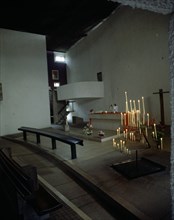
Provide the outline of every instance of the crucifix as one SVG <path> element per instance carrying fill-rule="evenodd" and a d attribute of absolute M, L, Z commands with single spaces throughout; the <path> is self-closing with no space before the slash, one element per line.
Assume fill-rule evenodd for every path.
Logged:
<path fill-rule="evenodd" d="M 155 92 L 152 94 L 159 94 L 160 102 L 160 106 L 161 120 L 160 124 L 163 125 L 165 125 L 164 108 L 164 104 L 163 95 L 165 93 L 169 93 L 169 91 L 163 91 L 163 89 L 159 89 L 159 92 Z"/>

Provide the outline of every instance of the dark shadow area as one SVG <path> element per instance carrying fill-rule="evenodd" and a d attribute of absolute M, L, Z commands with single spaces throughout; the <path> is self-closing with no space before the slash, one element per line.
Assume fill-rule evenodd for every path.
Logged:
<path fill-rule="evenodd" d="M 162 165 L 145 158 L 141 157 L 143 158 L 137 160 L 124 162 L 123 163 L 115 164 L 111 165 L 111 166 L 114 170 L 118 172 L 128 179 L 132 179 L 147 175 L 158 172 L 165 170 L 166 167 Z"/>

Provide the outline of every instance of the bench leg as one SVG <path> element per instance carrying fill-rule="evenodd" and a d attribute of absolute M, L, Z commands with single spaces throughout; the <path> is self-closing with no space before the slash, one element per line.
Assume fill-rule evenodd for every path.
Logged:
<path fill-rule="evenodd" d="M 26 131 L 23 131 L 23 140 L 27 141 L 25 140 L 27 140 L 27 136 Z"/>
<path fill-rule="evenodd" d="M 71 144 L 71 158 L 73 159 L 77 158 L 76 151 L 76 145 L 75 144 Z"/>
<path fill-rule="evenodd" d="M 38 134 L 36 134 L 37 144 L 41 143 L 40 142 L 40 135 Z"/>
<path fill-rule="evenodd" d="M 52 149 L 56 149 L 56 141 L 53 137 L 52 140 Z"/>

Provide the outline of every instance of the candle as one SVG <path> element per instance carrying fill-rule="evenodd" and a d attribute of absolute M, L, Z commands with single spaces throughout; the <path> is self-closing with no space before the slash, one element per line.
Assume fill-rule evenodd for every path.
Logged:
<path fill-rule="evenodd" d="M 120 137 L 120 127 L 118 128 L 119 134 Z"/>
<path fill-rule="evenodd" d="M 116 147 L 116 142 L 114 138 L 113 139 L 113 147 Z"/>
<path fill-rule="evenodd" d="M 163 150 L 163 138 L 160 138 L 160 149 Z"/>
<path fill-rule="evenodd" d="M 127 141 L 128 135 L 128 129 L 126 129 L 125 132 L 125 137 Z"/>
<path fill-rule="evenodd" d="M 125 90 L 125 98 L 127 102 L 127 92 Z"/>
<path fill-rule="evenodd" d="M 143 111 L 145 114 L 145 108 L 144 101 L 144 97 L 142 97 L 142 105 Z"/>
<path fill-rule="evenodd" d="M 131 113 L 133 109 L 132 106 L 132 100 L 130 100 L 130 109 Z"/>
<path fill-rule="evenodd" d="M 121 139 L 120 141 L 120 148 L 121 152 L 123 148 L 123 144 Z"/>
<path fill-rule="evenodd" d="M 140 105 L 140 100 L 138 100 L 138 108 L 139 112 L 141 112 Z"/>
<path fill-rule="evenodd" d="M 136 112 L 137 127 L 140 127 L 140 113 L 138 109 Z"/>
<path fill-rule="evenodd" d="M 126 124 L 126 113 L 124 113 L 124 124 L 126 127 L 127 122 Z"/>
<path fill-rule="evenodd" d="M 156 124 L 154 124 L 154 135 L 157 140 L 157 133 L 156 128 Z"/>
<path fill-rule="evenodd" d="M 125 94 L 126 106 L 126 112 L 128 112 L 129 111 L 128 104 L 127 92 L 125 90 Z"/>
<path fill-rule="evenodd" d="M 134 108 L 135 113 L 136 111 L 136 105 L 135 100 L 133 100 Z"/>
<path fill-rule="evenodd" d="M 142 97 L 142 108 L 143 120 L 143 124 L 145 124 L 145 108 L 144 101 L 144 97 Z"/>
<path fill-rule="evenodd" d="M 123 127 L 123 113 L 121 111 L 121 124 Z"/>
<path fill-rule="evenodd" d="M 149 128 L 149 113 L 147 113 L 147 125 Z"/>

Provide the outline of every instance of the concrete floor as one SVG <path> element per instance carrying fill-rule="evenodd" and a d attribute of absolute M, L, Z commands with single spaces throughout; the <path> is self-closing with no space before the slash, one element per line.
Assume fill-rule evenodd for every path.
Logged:
<path fill-rule="evenodd" d="M 51 150 L 51 142 L 49 138 L 41 137 L 41 145 L 36 145 L 35 136 L 29 134 L 27 143 L 22 141 L 22 136 L 17 135 L 5 137 L 17 142 L 11 144 L 11 141 L 2 139 L 0 142 L 1 146 L 8 145 L 12 146 L 13 157 L 20 163 L 26 163 L 36 165 L 41 181 L 46 181 L 47 185 L 61 197 L 66 199 L 67 212 L 69 217 L 65 218 L 57 217 L 57 214 L 62 212 L 57 212 L 52 219 L 78 219 L 77 217 L 84 219 L 104 220 L 121 219 L 140 219 L 167 220 L 171 219 L 170 171 L 170 138 L 167 134 L 164 138 L 164 146 L 163 150 L 157 149 L 156 145 L 149 134 L 148 139 L 152 148 L 148 148 L 147 144 L 136 142 L 128 141 L 127 145 L 131 151 L 131 155 L 121 152 L 112 146 L 112 139 L 115 135 L 114 132 L 106 132 L 106 140 L 100 141 L 97 136 L 97 132 L 91 137 L 84 137 L 81 128 L 75 128 L 71 127 L 69 131 L 64 133 L 70 134 L 74 136 L 83 138 L 84 142 L 84 146 L 77 145 L 77 159 L 71 159 L 70 147 L 66 144 L 57 141 L 57 149 Z M 135 160 L 135 150 L 138 149 L 138 158 L 143 157 L 167 167 L 163 171 L 150 174 L 136 178 L 130 180 L 112 168 L 113 164 L 121 163 L 128 160 Z M 46 129 L 55 132 L 63 132 L 55 127 Z M 151 130 L 147 130 L 150 135 L 151 131 Z"/>

